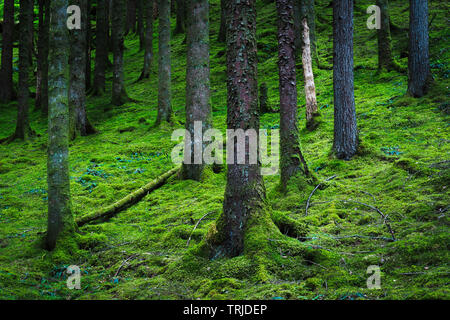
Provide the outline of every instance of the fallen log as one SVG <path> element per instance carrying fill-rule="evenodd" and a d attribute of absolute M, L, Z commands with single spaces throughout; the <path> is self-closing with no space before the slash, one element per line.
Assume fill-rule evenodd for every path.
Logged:
<path fill-rule="evenodd" d="M 179 166 L 168 171 L 159 177 L 155 179 L 146 185 L 133 192 L 122 199 L 113 204 L 94 213 L 83 216 L 76 220 L 76 224 L 80 227 L 86 224 L 99 219 L 105 218 L 109 218 L 115 215 L 125 209 L 128 208 L 138 202 L 149 193 L 159 188 L 164 185 L 169 178 L 179 172 L 180 168 Z"/>

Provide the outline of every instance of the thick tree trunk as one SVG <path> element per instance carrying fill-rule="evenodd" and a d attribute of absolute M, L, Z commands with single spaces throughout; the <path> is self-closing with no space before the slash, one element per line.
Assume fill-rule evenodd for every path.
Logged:
<path fill-rule="evenodd" d="M 381 11 L 381 15 L 380 28 L 377 32 L 378 40 L 378 68 L 381 72 L 382 69 L 388 70 L 387 71 L 399 69 L 394 62 L 392 55 L 390 24 L 388 0 L 377 0 L 377 6 L 379 6 Z"/>
<path fill-rule="evenodd" d="M 334 93 L 334 148 L 338 158 L 349 159 L 356 153 L 358 144 L 357 128 L 354 93 L 353 58 L 353 0 L 333 1 L 333 5 L 334 59 L 333 73 Z"/>
<path fill-rule="evenodd" d="M 72 214 L 71 205 L 69 170 L 69 121 L 68 88 L 69 68 L 68 64 L 69 48 L 69 39 L 68 30 L 66 25 L 68 0 L 51 0 L 51 6 L 49 60 L 49 116 L 48 139 L 48 168 L 47 172 L 48 192 L 48 226 L 46 244 L 49 251 L 54 248 L 58 240 L 74 232 L 75 226 Z"/>
<path fill-rule="evenodd" d="M 187 61 L 186 84 L 186 129 L 189 133 L 191 137 L 191 144 L 185 146 L 185 150 L 190 150 L 191 154 L 190 164 L 183 163 L 183 177 L 186 179 L 200 180 L 202 175 L 204 166 L 202 157 L 195 157 L 195 153 L 201 151 L 202 156 L 205 146 L 202 142 L 203 133 L 211 127 L 210 83 L 209 39 L 209 4 L 207 0 L 187 0 Z M 194 123 L 197 121 L 201 122 L 201 137 L 194 133 Z"/>
<path fill-rule="evenodd" d="M 164 121 L 171 122 L 172 113 L 171 98 L 171 63 L 170 40 L 170 3 L 166 0 L 159 0 L 158 10 L 159 8 L 159 69 L 158 76 L 159 74 L 158 95 L 158 113 L 156 123 L 157 126 Z"/>
<path fill-rule="evenodd" d="M 243 129 L 245 131 L 249 129 L 254 130 L 257 134 L 259 130 L 259 122 L 257 88 L 257 56 L 256 33 L 256 15 L 255 0 L 240 1 L 236 0 L 227 1 L 227 73 L 228 77 L 227 84 L 228 97 L 227 128 L 231 130 Z M 237 256 L 244 252 L 244 239 L 249 221 L 263 210 L 265 195 L 265 190 L 259 163 L 251 161 L 250 152 L 250 137 L 240 142 L 233 137 L 227 135 L 227 182 L 224 200 L 223 213 L 217 224 L 218 235 L 217 246 L 213 252 L 214 256 Z M 245 162 L 237 161 L 237 152 L 231 151 L 245 148 Z M 234 157 L 230 158 L 233 152 Z"/>
<path fill-rule="evenodd" d="M 317 124 L 316 119 L 319 115 L 317 104 L 314 76 L 312 67 L 311 48 L 310 42 L 309 29 L 306 17 L 303 20 L 303 41 L 304 43 L 303 48 L 302 61 L 304 73 L 305 90 L 306 104 L 306 127 L 310 130 L 316 129 Z"/>
<path fill-rule="evenodd" d="M 29 100 L 30 96 L 29 85 L 29 80 L 30 68 L 31 68 L 29 56 L 32 49 L 30 46 L 31 42 L 32 25 L 30 22 L 33 16 L 33 0 L 24 0 L 20 2 L 20 24 L 19 47 L 19 71 L 18 106 L 18 112 L 17 116 L 16 129 L 12 139 L 21 139 L 23 140 L 35 133 L 31 129 L 29 121 Z"/>
<path fill-rule="evenodd" d="M 86 34 L 88 29 L 87 26 L 88 22 L 87 19 L 82 19 L 81 24 L 81 29 L 75 29 L 70 31 L 70 49 L 69 62 L 70 68 L 69 91 L 70 128 L 70 139 L 75 139 L 78 132 L 82 137 L 96 132 L 88 120 L 86 112 L 86 69 L 79 66 L 83 66 L 87 63 L 85 54 L 87 43 L 87 38 Z M 86 17 L 88 8 L 87 4 L 87 0 L 72 0 L 71 4 L 78 5 L 81 9 L 81 15 Z"/>
<path fill-rule="evenodd" d="M 0 103 L 5 103 L 13 100 L 14 96 L 13 79 L 13 41 L 14 19 L 14 0 L 5 0 L 4 5 L 3 27 L 2 38 L 2 54 L 1 59 L 0 82 Z"/>
<path fill-rule="evenodd" d="M 113 0 L 112 16 L 112 27 L 113 49 L 114 60 L 113 65 L 113 76 L 112 99 L 112 104 L 118 106 L 122 105 L 128 101 L 130 101 L 125 89 L 124 78 L 124 63 L 123 59 L 124 49 L 124 38 L 125 16 L 125 0 Z"/>
<path fill-rule="evenodd" d="M 36 81 L 36 93 L 35 108 L 41 110 L 43 114 L 48 114 L 48 62 L 49 40 L 49 20 L 50 0 L 39 0 L 39 23 L 38 48 L 37 70 Z"/>
<path fill-rule="evenodd" d="M 431 83 L 432 78 L 429 61 L 429 45 L 428 22 L 428 0 L 410 0 L 410 17 L 409 40 L 409 60 L 408 93 L 414 97 L 421 97 L 425 95 Z"/>
<path fill-rule="evenodd" d="M 299 133 L 297 123 L 297 90 L 295 60 L 295 27 L 293 22 L 294 12 L 294 0 L 276 0 L 276 4 L 278 16 L 278 41 L 279 53 L 278 57 L 279 77 L 280 107 L 280 136 L 281 158 L 281 184 L 283 189 L 285 189 L 290 178 L 300 170 L 302 165 L 305 175 L 309 175 L 309 173 L 301 151 L 300 144 Z"/>
<path fill-rule="evenodd" d="M 94 95 L 102 95 L 105 91 L 105 76 L 108 58 L 108 39 L 107 37 L 109 28 L 108 27 L 108 21 L 106 3 L 109 0 L 98 0 L 97 4 L 96 17 L 96 44 L 95 67 L 94 76 L 93 91 Z"/>
<path fill-rule="evenodd" d="M 180 34 L 185 32 L 186 22 L 186 13 L 187 1 L 190 1 L 188 0 L 176 0 L 176 26 L 174 32 L 175 35 Z"/>
<path fill-rule="evenodd" d="M 149 78 L 152 64 L 153 60 L 153 19 L 154 1 L 150 0 L 145 2 L 144 6 L 145 12 L 145 37 L 144 46 L 145 48 L 143 70 L 138 80 Z"/>
<path fill-rule="evenodd" d="M 218 42 L 225 43 L 226 41 L 226 1 L 228 0 L 221 0 L 220 3 L 221 9 L 220 26 L 218 36 Z"/>

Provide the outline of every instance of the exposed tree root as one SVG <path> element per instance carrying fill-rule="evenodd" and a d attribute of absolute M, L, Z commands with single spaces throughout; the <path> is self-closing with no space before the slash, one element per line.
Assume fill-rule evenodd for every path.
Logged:
<path fill-rule="evenodd" d="M 155 179 L 146 185 L 133 192 L 117 202 L 92 214 L 86 215 L 76 220 L 77 225 L 80 227 L 86 224 L 99 219 L 109 218 L 115 215 L 125 209 L 128 208 L 138 202 L 149 193 L 163 186 L 170 177 L 178 173 L 181 167 L 177 167 L 168 171 L 159 177 Z"/>

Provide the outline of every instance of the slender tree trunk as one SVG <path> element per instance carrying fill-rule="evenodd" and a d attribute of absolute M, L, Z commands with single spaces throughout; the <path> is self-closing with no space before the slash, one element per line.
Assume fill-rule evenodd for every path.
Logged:
<path fill-rule="evenodd" d="M 226 41 L 226 15 L 225 17 L 226 11 L 226 1 L 228 0 L 221 0 L 220 3 L 221 8 L 220 27 L 218 35 L 218 42 L 225 43 Z"/>
<path fill-rule="evenodd" d="M 267 83 L 263 82 L 262 84 L 261 82 L 259 93 L 259 107 L 260 105 L 259 112 L 260 114 L 269 113 L 273 112 L 272 108 L 269 106 L 268 97 L 268 90 Z"/>
<path fill-rule="evenodd" d="M 80 67 L 87 63 L 85 54 L 87 43 L 87 38 L 86 34 L 88 29 L 87 26 L 88 22 L 87 19 L 82 19 L 81 24 L 81 29 L 75 29 L 70 31 L 70 48 L 69 63 L 70 67 L 69 90 L 70 129 L 70 139 L 75 139 L 78 133 L 82 136 L 95 133 L 95 129 L 91 125 L 87 117 L 86 110 L 86 70 Z M 87 12 L 88 8 L 87 3 L 88 0 L 72 0 L 73 5 L 78 5 L 81 9 L 81 16 L 87 16 Z"/>
<path fill-rule="evenodd" d="M 113 15 L 112 20 L 112 27 L 113 49 L 114 58 L 113 69 L 112 104 L 118 106 L 122 105 L 128 101 L 130 101 L 125 89 L 124 78 L 124 73 L 123 69 L 124 65 L 123 57 L 124 51 L 124 37 L 125 15 L 125 0 L 113 0 L 113 6 L 112 11 Z"/>
<path fill-rule="evenodd" d="M 85 67 L 86 65 L 85 77 L 86 87 L 86 91 L 89 91 L 91 88 L 91 54 L 91 41 L 92 37 L 91 20 L 91 0 L 87 0 L 87 9 L 85 9 L 86 25 L 85 23 L 86 29 L 86 46 L 85 48 L 86 60 Z"/>
<path fill-rule="evenodd" d="M 140 43 L 139 51 L 140 51 L 144 50 L 145 44 L 145 33 L 144 12 L 144 1 L 145 1 L 145 5 L 146 7 L 149 1 L 148 0 L 137 0 L 136 4 L 137 10 L 137 26 L 136 33 L 138 34 L 139 38 L 139 45 Z"/>
<path fill-rule="evenodd" d="M 421 97 L 425 95 L 431 84 L 432 78 L 429 61 L 429 45 L 428 22 L 428 0 L 410 0 L 410 17 L 409 40 L 409 62 L 408 93 L 414 97 Z"/>
<path fill-rule="evenodd" d="M 334 58 L 333 74 L 334 92 L 334 147 L 337 157 L 343 159 L 349 159 L 356 153 L 358 144 L 357 128 L 354 93 L 353 58 L 353 0 L 333 1 Z"/>
<path fill-rule="evenodd" d="M 107 16 L 106 3 L 109 0 L 98 0 L 97 4 L 96 17 L 96 44 L 95 67 L 94 76 L 93 91 L 94 95 L 102 95 L 105 91 L 105 82 L 106 66 L 108 58 L 108 40 L 107 36 L 108 32 L 108 20 Z"/>
<path fill-rule="evenodd" d="M 144 61 L 143 69 L 141 74 L 138 80 L 149 78 L 153 59 L 153 15 L 154 1 L 150 0 L 145 2 L 144 6 L 145 12 L 145 39 L 144 44 L 145 48 Z"/>
<path fill-rule="evenodd" d="M 54 249 L 58 240 L 66 236 L 70 236 L 76 230 L 72 214 L 71 204 L 69 170 L 69 120 L 68 89 L 69 67 L 68 63 L 69 49 L 69 42 L 68 29 L 66 28 L 68 0 L 52 0 L 51 3 L 49 67 L 49 117 L 48 140 L 48 168 L 47 172 L 48 192 L 48 226 L 46 244 L 49 250 Z"/>
<path fill-rule="evenodd" d="M 35 104 L 35 108 L 41 110 L 42 114 L 47 115 L 48 113 L 48 64 L 49 42 L 49 30 L 50 8 L 50 0 L 39 0 L 39 26 L 38 49 L 38 56 L 37 63 L 38 67 L 37 72 L 36 99 Z"/>
<path fill-rule="evenodd" d="M 159 69 L 158 76 L 159 74 L 158 95 L 158 113 L 156 123 L 157 126 L 163 121 L 171 122 L 172 113 L 171 98 L 171 64 L 170 41 L 170 3 L 166 0 L 159 0 Z"/>
<path fill-rule="evenodd" d="M 191 154 L 190 164 L 183 163 L 183 177 L 186 179 L 200 180 L 202 176 L 204 166 L 202 157 L 195 157 L 195 153 L 200 151 L 202 156 L 205 146 L 202 142 L 203 133 L 211 127 L 210 83 L 209 39 L 209 5 L 208 0 L 188 0 L 187 3 L 187 61 L 186 84 L 186 130 L 189 132 L 192 139 L 190 144 L 186 144 L 185 150 L 190 150 Z M 201 122 L 201 138 L 194 132 L 195 122 Z"/>
<path fill-rule="evenodd" d="M 298 127 L 297 122 L 297 90 L 296 79 L 295 56 L 295 27 L 293 22 L 294 12 L 294 0 L 276 0 L 276 4 L 278 15 L 278 41 L 279 51 L 278 60 L 279 72 L 280 112 L 280 136 L 281 158 L 281 184 L 283 189 L 285 189 L 290 178 L 300 171 L 302 164 L 305 175 L 310 175 L 301 151 Z"/>
<path fill-rule="evenodd" d="M 391 39 L 390 26 L 390 20 L 389 13 L 388 0 L 377 0 L 377 6 L 379 6 L 381 11 L 381 15 L 380 28 L 377 32 L 378 40 L 378 69 L 380 70 L 384 69 L 388 71 L 398 69 L 394 62 L 392 55 Z"/>
<path fill-rule="evenodd" d="M 176 0 L 176 26 L 174 32 L 175 35 L 180 34 L 185 32 L 186 20 L 186 2 L 189 0 Z"/>
<path fill-rule="evenodd" d="M 32 49 L 30 46 L 31 28 L 32 26 L 30 22 L 32 18 L 33 4 L 33 0 L 24 0 L 20 2 L 20 24 L 19 47 L 19 73 L 18 106 L 18 112 L 17 116 L 16 129 L 12 139 L 20 139 L 24 140 L 30 136 L 34 135 L 34 133 L 31 129 L 29 121 L 29 100 L 30 96 L 29 85 L 29 80 L 30 68 L 31 68 L 29 56 Z"/>
<path fill-rule="evenodd" d="M 5 0 L 4 4 L 4 8 L 2 40 L 2 53 L 1 60 L 0 83 L 0 103 L 5 103 L 13 100 L 14 96 L 13 79 L 13 70 L 12 66 L 13 58 L 13 41 L 14 19 L 14 0 Z"/>
<path fill-rule="evenodd" d="M 257 57 L 256 34 L 256 0 L 243 1 L 231 0 L 227 2 L 227 86 L 228 96 L 227 129 L 232 130 L 254 130 L 257 136 L 259 129 L 259 122 L 257 88 Z M 265 189 L 261 174 L 259 161 L 251 161 L 250 153 L 251 137 L 239 142 L 228 134 L 227 139 L 227 181 L 223 209 L 223 214 L 217 223 L 218 236 L 218 244 L 213 254 L 217 256 L 237 256 L 244 252 L 244 241 L 248 223 L 264 210 Z M 231 152 L 245 147 L 245 162 L 237 161 L 237 152 Z"/>
<path fill-rule="evenodd" d="M 128 35 L 129 32 L 135 32 L 136 24 L 136 0 L 128 0 L 126 1 L 127 5 L 126 10 L 127 15 L 126 22 L 126 26 L 125 35 Z"/>
<path fill-rule="evenodd" d="M 311 47 L 312 57 L 313 55 L 318 63 L 318 58 L 316 50 L 315 22 L 315 17 L 314 0 L 294 0 L 293 7 L 294 5 L 294 14 L 295 36 L 295 44 L 296 54 L 301 55 L 303 51 L 303 36 L 302 36 L 304 32 L 303 27 L 303 21 L 306 17 L 309 29 L 310 45 Z"/>
<path fill-rule="evenodd" d="M 303 41 L 304 41 L 302 58 L 304 74 L 305 89 L 306 105 L 306 126 L 309 130 L 313 130 L 317 127 L 317 123 L 316 119 L 319 115 L 317 104 L 314 76 L 312 67 L 311 48 L 310 42 L 309 29 L 306 17 L 303 20 Z"/>

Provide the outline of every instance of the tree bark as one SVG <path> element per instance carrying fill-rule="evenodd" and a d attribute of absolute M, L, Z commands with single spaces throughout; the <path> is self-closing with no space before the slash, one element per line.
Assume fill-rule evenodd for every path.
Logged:
<path fill-rule="evenodd" d="M 14 96 L 13 77 L 13 41 L 14 19 L 14 0 L 5 0 L 4 5 L 3 27 L 2 38 L 2 49 L 0 77 L 0 103 L 6 103 L 13 100 Z"/>
<path fill-rule="evenodd" d="M 166 0 L 159 0 L 158 10 L 159 8 L 159 69 L 158 76 L 159 74 L 158 93 L 158 113 L 156 123 L 157 126 L 164 121 L 171 122 L 172 113 L 171 98 L 171 61 L 170 38 L 170 3 Z"/>
<path fill-rule="evenodd" d="M 39 0 L 39 24 L 38 47 L 37 72 L 36 79 L 36 95 L 35 108 L 40 109 L 42 113 L 46 115 L 48 112 L 48 63 L 49 41 L 49 20 L 50 0 Z"/>
<path fill-rule="evenodd" d="M 297 121 L 297 89 L 295 59 L 295 27 L 293 22 L 294 14 L 294 0 L 276 0 L 276 4 L 278 16 L 278 44 L 279 52 L 278 56 L 279 78 L 280 108 L 280 136 L 281 158 L 281 185 L 283 189 L 286 189 L 289 179 L 299 171 L 303 165 L 304 175 L 310 175 L 301 151 Z"/>
<path fill-rule="evenodd" d="M 316 119 L 319 115 L 317 104 L 314 76 L 312 66 L 311 49 L 309 31 L 308 23 L 306 17 L 303 20 L 303 41 L 304 43 L 303 48 L 302 61 L 304 73 L 305 90 L 306 104 L 306 126 L 309 130 L 313 130 L 317 127 L 317 123 Z"/>
<path fill-rule="evenodd" d="M 128 101 L 130 101 L 125 89 L 124 78 L 124 70 L 123 72 L 124 64 L 123 58 L 124 50 L 124 44 L 125 10 L 125 0 L 113 0 L 112 16 L 112 27 L 113 49 L 114 60 L 113 65 L 113 76 L 112 99 L 112 104 L 118 106 L 122 105 Z"/>
<path fill-rule="evenodd" d="M 32 24 L 31 23 L 33 15 L 33 0 L 24 0 L 20 2 L 20 24 L 19 47 L 19 71 L 18 106 L 16 129 L 12 139 L 20 139 L 24 140 L 30 136 L 34 135 L 34 133 L 31 129 L 29 121 L 29 103 L 30 93 L 29 89 L 30 59 L 29 59 L 32 48 L 30 47 L 31 43 Z"/>
<path fill-rule="evenodd" d="M 140 51 L 144 50 L 145 44 L 145 33 L 144 12 L 144 0 L 137 0 L 136 4 L 137 10 L 137 26 L 136 33 L 138 34 L 139 38 L 139 51 Z M 147 6 L 149 2 L 148 0 L 145 0 L 145 6 Z"/>
<path fill-rule="evenodd" d="M 92 37 L 91 18 L 91 0 L 87 0 L 87 9 L 85 9 L 86 25 L 85 23 L 86 29 L 86 45 L 85 49 L 86 59 L 85 67 L 86 69 L 85 73 L 86 91 L 89 91 L 91 88 L 91 54 L 91 41 Z"/>
<path fill-rule="evenodd" d="M 75 139 L 78 132 L 82 137 L 96 132 L 88 120 L 86 112 L 86 69 L 81 67 L 87 63 L 85 54 L 87 43 L 87 19 L 82 19 L 81 24 L 81 29 L 75 29 L 70 31 L 70 48 L 69 63 L 70 67 L 69 90 L 70 129 L 70 139 Z M 72 0 L 73 5 L 78 5 L 81 9 L 81 16 L 86 18 L 88 9 L 87 0 Z"/>
<path fill-rule="evenodd" d="M 414 97 L 421 97 L 425 95 L 431 84 L 432 78 L 429 61 L 429 45 L 428 22 L 428 0 L 410 0 L 410 17 L 409 40 L 409 60 L 408 93 Z"/>
<path fill-rule="evenodd" d="M 129 35 L 128 34 L 130 31 L 135 32 L 136 26 L 136 0 L 127 0 L 126 3 L 127 3 L 126 10 L 126 24 L 125 35 Z"/>
<path fill-rule="evenodd" d="M 257 56 L 256 33 L 256 11 L 255 0 L 240 1 L 236 0 L 227 1 L 227 73 L 228 77 L 227 84 L 228 95 L 227 100 L 228 107 L 227 118 L 227 126 L 228 130 L 252 129 L 259 133 L 259 122 L 257 88 Z M 246 139 L 243 145 L 239 145 L 235 138 L 227 137 L 227 182 L 222 215 L 217 222 L 218 238 L 213 251 L 213 256 L 237 256 L 244 252 L 244 241 L 248 223 L 263 210 L 265 195 L 264 183 L 260 171 L 260 162 L 251 163 L 249 153 L 250 139 Z M 230 157 L 231 150 L 245 147 L 245 163 L 238 163 L 236 151 L 233 158 Z"/>
<path fill-rule="evenodd" d="M 48 140 L 48 168 L 47 172 L 48 192 L 48 226 L 46 242 L 47 249 L 51 250 L 55 248 L 57 241 L 65 236 L 69 236 L 76 230 L 72 214 L 71 204 L 69 170 L 69 120 L 68 89 L 69 67 L 68 63 L 69 49 L 69 39 L 68 30 L 66 25 L 68 0 L 51 0 L 51 6 L 49 60 L 49 117 Z"/>
<path fill-rule="evenodd" d="M 186 9 L 187 3 L 185 3 L 189 0 L 176 0 L 176 26 L 174 32 L 175 35 L 180 34 L 185 32 L 186 22 Z"/>
<path fill-rule="evenodd" d="M 186 83 L 186 129 L 189 133 L 191 137 L 191 144 L 185 146 L 185 150 L 190 149 L 191 153 L 190 164 L 183 163 L 183 175 L 184 179 L 191 179 L 199 181 L 201 179 L 204 167 L 203 162 L 203 158 L 199 159 L 195 157 L 195 152 L 201 151 L 202 156 L 205 146 L 194 131 L 194 124 L 197 120 L 201 122 L 201 137 L 206 130 L 211 128 L 210 82 L 209 38 L 209 4 L 207 0 L 187 0 L 187 26 L 186 30 L 187 42 L 187 60 Z"/>
<path fill-rule="evenodd" d="M 96 44 L 95 67 L 94 76 L 93 91 L 94 95 L 102 95 L 105 91 L 105 76 L 108 58 L 108 39 L 107 37 L 109 28 L 108 27 L 108 21 L 106 3 L 109 0 L 98 0 L 97 4 L 96 17 Z"/>
<path fill-rule="evenodd" d="M 356 116 L 354 95 L 353 56 L 353 0 L 333 1 L 333 21 L 334 43 L 334 60 L 333 73 L 334 95 L 334 149 L 338 158 L 349 160 L 356 152 L 358 143 Z"/>
<path fill-rule="evenodd" d="M 220 26 L 218 36 L 218 42 L 225 43 L 226 41 L 226 15 L 225 17 L 226 11 L 226 1 L 228 0 L 221 0 L 220 3 L 221 9 Z"/>
<path fill-rule="evenodd" d="M 395 64 L 392 55 L 390 24 L 389 11 L 388 4 L 388 0 L 377 0 L 377 6 L 379 6 L 381 11 L 381 15 L 380 28 L 377 32 L 378 42 L 378 69 L 380 70 L 384 69 L 388 71 L 398 69 Z"/>
<path fill-rule="evenodd" d="M 153 18 L 154 0 L 149 0 L 144 3 L 145 15 L 145 36 L 144 45 L 145 49 L 143 69 L 138 81 L 149 78 L 152 64 L 153 60 Z"/>

